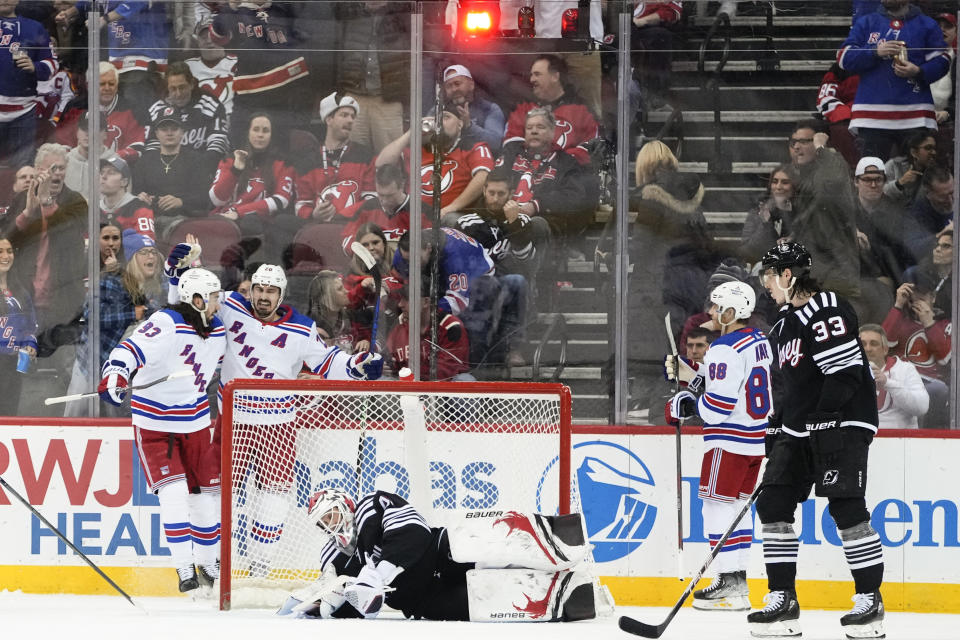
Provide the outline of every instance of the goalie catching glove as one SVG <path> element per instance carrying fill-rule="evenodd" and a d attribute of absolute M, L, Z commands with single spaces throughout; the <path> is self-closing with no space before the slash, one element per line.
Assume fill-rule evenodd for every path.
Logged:
<path fill-rule="evenodd" d="M 383 359 L 381 355 L 377 353 L 367 351 L 353 355 L 349 361 L 347 369 L 347 373 L 352 379 L 359 380 L 375 380 L 381 378 L 383 367 Z"/>
<path fill-rule="evenodd" d="M 112 360 L 105 363 L 102 372 L 102 378 L 98 386 L 97 391 L 101 399 L 106 402 L 116 406 L 121 406 L 128 384 L 128 372 L 126 367 L 123 363 L 116 360 Z"/>
<path fill-rule="evenodd" d="M 682 420 L 696 415 L 696 396 L 689 391 L 680 391 L 671 398 L 665 405 L 665 418 L 668 425 L 673 426 L 679 426 Z"/>

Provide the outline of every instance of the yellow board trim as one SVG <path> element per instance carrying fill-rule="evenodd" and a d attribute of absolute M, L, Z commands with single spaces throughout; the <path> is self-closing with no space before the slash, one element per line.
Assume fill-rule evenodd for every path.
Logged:
<path fill-rule="evenodd" d="M 26 593 L 65 593 L 89 595 L 107 595 L 117 593 L 101 578 L 87 566 L 40 566 L 0 565 L 0 588 L 11 590 L 20 590 Z M 882 589 L 885 607 L 891 611 L 906 611 L 928 613 L 960 613 L 960 584 L 916 583 L 885 583 Z M 673 606 L 688 583 L 672 578 L 638 577 L 602 577 L 601 581 L 608 586 L 617 604 L 624 606 Z M 104 572 L 131 596 L 153 597 L 160 596 L 179 596 L 176 572 L 171 568 L 139 567 L 103 567 Z M 804 608 L 846 610 L 851 606 L 852 586 L 850 581 L 801 581 L 797 583 L 798 598 Z M 754 607 L 762 607 L 762 598 L 766 591 L 766 580 L 750 579 L 751 601 Z M 707 586 L 711 580 L 703 579 L 700 586 Z"/>
<path fill-rule="evenodd" d="M 960 584 L 919 583 L 885 582 L 881 589 L 886 609 L 892 611 L 906 611 L 924 613 L 960 613 Z M 624 606 L 652 606 L 669 607 L 674 605 L 688 583 L 672 578 L 634 577 L 601 577 L 601 582 L 607 585 L 617 604 Z M 797 580 L 798 599 L 804 609 L 846 610 L 852 607 L 853 581 L 833 581 Z M 749 579 L 750 599 L 753 606 L 757 608 L 763 607 L 762 598 L 767 592 L 766 579 Z M 702 588 L 710 584 L 711 579 L 703 579 L 697 587 Z M 684 604 L 689 607 L 691 598 Z"/>

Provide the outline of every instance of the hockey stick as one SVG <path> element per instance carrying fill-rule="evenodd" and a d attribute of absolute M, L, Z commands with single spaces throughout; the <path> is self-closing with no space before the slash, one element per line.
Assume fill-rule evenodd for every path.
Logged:
<path fill-rule="evenodd" d="M 371 332 L 371 341 L 370 351 L 375 352 L 381 297 L 382 279 L 383 275 L 380 271 L 377 261 L 367 248 L 358 242 L 351 243 L 351 249 L 356 256 L 358 256 L 374 279 L 375 287 L 375 296 L 376 300 L 373 320 Z"/>
<path fill-rule="evenodd" d="M 375 353 L 377 332 L 381 298 L 382 276 L 377 261 L 367 248 L 358 242 L 353 242 L 350 249 L 363 263 L 374 279 L 376 300 L 370 340 L 370 352 Z M 357 463 L 356 467 L 357 473 L 357 496 L 358 500 L 363 494 L 362 484 L 362 476 L 365 440 L 368 420 L 369 396 L 364 396 L 363 411 L 361 422 L 361 431 L 358 440 Z"/>
<path fill-rule="evenodd" d="M 683 418 L 679 416 L 676 431 L 677 506 L 677 525 L 678 541 L 677 572 L 678 580 L 683 580 L 683 562 L 682 558 L 683 548 L 682 472 L 681 453 L 682 455 L 681 440 Z M 672 329 L 670 313 L 668 312 L 664 319 L 665 327 L 672 355 L 675 374 L 674 396 L 679 393 L 680 387 L 679 368 L 680 364 L 678 352 Z"/>
<path fill-rule="evenodd" d="M 663 622 L 658 625 L 651 625 L 626 616 L 621 616 L 619 620 L 620 630 L 647 638 L 659 638 L 663 633 L 710 566 L 727 540 L 753 505 L 763 488 L 762 482 L 754 490 L 750 497 L 711 551 L 706 560 Z"/>
<path fill-rule="evenodd" d="M 110 578 L 78 548 L 57 528 L 50 522 L 18 492 L 12 487 L 0 475 L 0 485 L 16 498 L 28 509 L 49 529 L 55 534 L 78 555 L 111 586 L 131 604 L 145 613 L 147 612 L 139 605 L 122 589 Z"/>
<path fill-rule="evenodd" d="M 188 376 L 195 375 L 192 370 L 184 370 L 175 372 L 151 382 L 136 386 L 127 388 L 124 390 L 131 392 L 145 389 L 169 380 Z M 75 394 L 44 399 L 44 405 L 51 405 L 91 398 L 99 396 L 99 392 L 89 392 L 91 393 Z"/>

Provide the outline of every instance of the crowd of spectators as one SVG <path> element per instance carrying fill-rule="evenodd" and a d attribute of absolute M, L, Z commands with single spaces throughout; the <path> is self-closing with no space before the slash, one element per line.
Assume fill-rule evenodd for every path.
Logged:
<path fill-rule="evenodd" d="M 157 292 L 139 268 L 137 242 L 164 252 L 187 222 L 214 219 L 236 231 L 238 239 L 229 256 L 205 256 L 207 264 L 238 276 L 225 284 L 239 289 L 256 261 L 298 269 L 297 239 L 305 228 L 321 224 L 338 243 L 337 269 L 312 269 L 303 286 L 308 311 L 327 339 L 352 352 L 369 345 L 377 302 L 370 273 L 350 248 L 359 241 L 397 282 L 385 286 L 379 342 L 396 372 L 410 360 L 405 338 L 409 265 L 410 200 L 419 196 L 424 216 L 422 241 L 423 297 L 439 299 L 437 315 L 424 314 L 425 332 L 434 321 L 446 337 L 428 350 L 446 358 L 439 377 L 461 379 L 483 365 L 523 365 L 526 326 L 568 258 L 585 258 L 595 249 L 585 232 L 593 224 L 601 189 L 593 145 L 603 134 L 598 57 L 547 54 L 525 57 L 526 91 L 506 96 L 466 60 L 450 55 L 440 61 L 440 112 L 409 113 L 409 18 L 399 2 L 106 2 L 98 25 L 88 24 L 92 2 L 58 2 L 24 17 L 15 0 L 0 0 L 0 17 L 18 22 L 23 36 L 19 50 L 0 47 L 0 184 L 12 185 L 0 209 L 0 259 L 7 241 L 17 256 L 11 273 L 24 287 L 16 303 L 36 317 L 35 351 L 47 356 L 66 345 L 80 385 L 90 338 L 83 301 L 88 212 L 99 208 L 102 306 L 121 299 L 122 312 L 101 308 L 99 337 L 122 335 Z M 761 202 L 747 215 L 737 247 L 716 242 L 705 219 L 705 186 L 696 174 L 682 171 L 676 154 L 661 140 L 638 149 L 630 206 L 638 215 L 631 229 L 630 321 L 659 327 L 665 308 L 682 343 L 696 323 L 718 270 L 758 286 L 748 270 L 777 239 L 800 240 L 813 255 L 815 277 L 856 304 L 863 323 L 880 325 L 891 355 L 920 366 L 929 397 L 926 423 L 938 424 L 947 369 L 941 339 L 927 336 L 924 354 L 915 353 L 919 334 L 941 331 L 952 307 L 943 245 L 952 239 L 952 84 L 956 71 L 956 24 L 952 14 L 928 16 L 905 0 L 886 0 L 857 18 L 822 86 L 816 106 L 823 119 L 797 122 Z M 651 112 L 670 104 L 670 51 L 684 6 L 676 0 L 636 4 L 632 74 L 643 95 L 641 109 Z M 64 48 L 88 28 L 102 29 L 106 59 L 93 70 Z M 98 82 L 101 133 L 91 136 L 85 86 Z M 537 37 L 552 37 L 552 12 L 565 4 L 537 2 Z M 630 341 L 630 361 L 653 361 L 650 340 Z M 411 126 L 422 131 L 421 166 L 411 166 Z M 100 202 L 88 207 L 89 171 L 98 171 Z M 409 193 L 410 175 L 420 172 L 420 193 Z M 434 261 L 439 265 L 439 282 L 427 277 Z M 101 138 L 103 148 L 91 150 L 91 138 Z M 736 2 L 718 8 L 733 16 Z"/>

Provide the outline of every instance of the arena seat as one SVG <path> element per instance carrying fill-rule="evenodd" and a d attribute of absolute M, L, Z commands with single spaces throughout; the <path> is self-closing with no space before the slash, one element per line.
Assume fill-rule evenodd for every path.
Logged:
<path fill-rule="evenodd" d="M 348 268 L 349 260 L 343 251 L 341 243 L 341 234 L 346 224 L 333 222 L 335 223 L 309 223 L 299 229 L 293 240 L 291 250 L 290 267 L 287 272 L 303 274 L 313 274 L 322 269 L 332 269 L 342 273 Z"/>
<path fill-rule="evenodd" d="M 186 219 L 176 224 L 166 233 L 170 247 L 185 240 L 187 235 L 191 234 L 197 237 L 202 248 L 201 260 L 205 267 L 219 273 L 232 266 L 242 266 L 245 256 L 245 251 L 241 245 L 241 231 L 234 221 L 220 216 L 205 218 Z"/>

